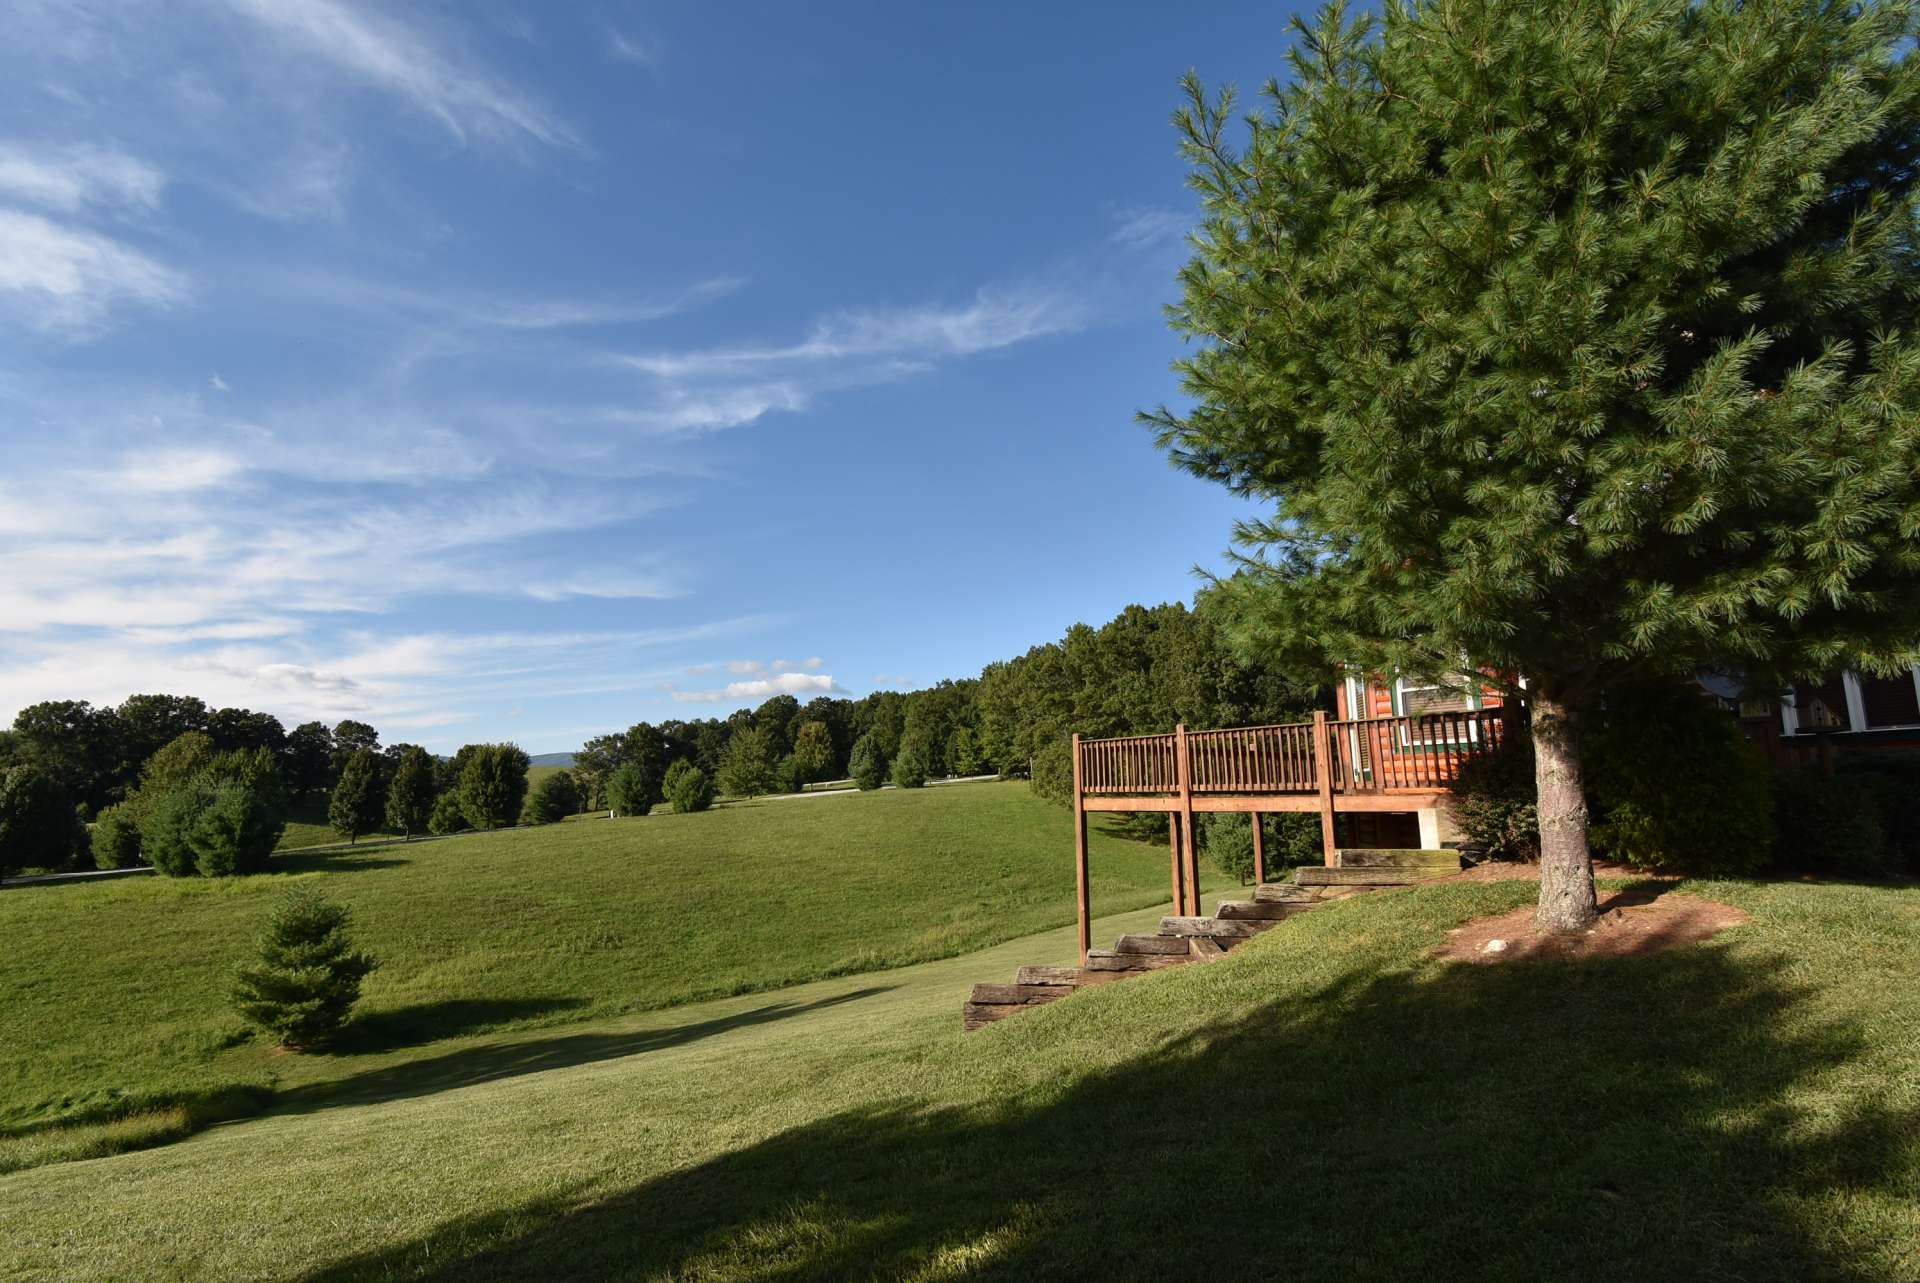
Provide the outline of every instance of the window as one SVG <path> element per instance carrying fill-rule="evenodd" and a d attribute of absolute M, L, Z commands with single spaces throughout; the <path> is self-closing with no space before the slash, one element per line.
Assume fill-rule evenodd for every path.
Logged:
<path fill-rule="evenodd" d="M 1394 705 L 1397 716 L 1421 716 L 1432 713 L 1473 711 L 1479 707 L 1478 693 L 1470 687 L 1464 688 L 1402 678 L 1395 682 Z"/>
<path fill-rule="evenodd" d="M 1913 673 L 1907 672 L 1892 678 L 1884 678 L 1862 673 L 1856 679 L 1860 694 L 1864 724 L 1869 728 L 1920 724 L 1920 691 L 1916 687 Z"/>
<path fill-rule="evenodd" d="M 1796 730 L 1803 732 L 1821 730 L 1847 730 L 1851 728 L 1844 685 L 1840 677 L 1834 677 L 1817 684 L 1800 681 L 1793 684 L 1793 693 Z"/>

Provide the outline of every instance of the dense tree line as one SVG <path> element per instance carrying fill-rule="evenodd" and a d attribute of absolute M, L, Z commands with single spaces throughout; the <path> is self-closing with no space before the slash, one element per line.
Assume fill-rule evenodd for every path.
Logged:
<path fill-rule="evenodd" d="M 1289 719 L 1305 715 L 1317 697 L 1311 681 L 1234 658 L 1203 599 L 1202 605 L 1131 606 L 1102 626 L 1075 625 L 1064 637 L 987 667 L 980 675 L 909 692 L 879 691 L 859 699 L 781 695 L 723 718 L 644 723 L 587 742 L 570 770 L 548 778 L 529 796 L 527 755 L 515 745 L 466 745 L 450 758 L 436 758 L 415 744 L 382 745 L 376 728 L 362 721 L 306 722 L 288 732 L 270 715 L 234 708 L 212 709 L 193 697 L 136 695 L 114 708 L 56 700 L 23 709 L 0 746 L 0 815 L 1 867 L 56 866 L 87 852 L 85 821 L 93 820 L 92 857 L 107 867 L 153 859 L 142 839 L 156 825 L 165 827 L 167 857 L 179 871 L 201 871 L 176 834 L 211 825 L 216 801 L 241 855 L 208 857 L 206 867 L 240 871 L 257 866 L 262 833 L 277 836 L 290 808 L 324 805 L 329 824 L 348 841 L 379 831 L 438 834 L 560 819 L 587 808 L 639 815 L 666 801 L 683 810 L 704 810 L 717 792 L 745 798 L 847 777 L 863 788 L 918 785 L 948 775 L 1030 775 L 1040 793 L 1063 800 L 1070 775 L 1069 735 L 1114 735 Z M 259 795 L 243 804 L 226 786 L 238 772 Z"/>
<path fill-rule="evenodd" d="M 987 773 L 1030 775 L 1043 795 L 1065 798 L 1070 736 L 1165 732 L 1180 723 L 1212 727 L 1306 716 L 1319 696 L 1312 679 L 1235 659 L 1207 610 L 1169 604 L 1153 607 L 1131 606 L 1103 626 L 1075 625 L 1061 640 L 1034 647 L 1023 655 L 989 665 L 978 677 L 945 681 L 915 692 L 879 691 L 860 699 L 820 697 L 804 704 L 787 694 L 720 719 L 637 724 L 626 731 L 594 738 L 576 755 L 573 773 L 584 805 L 635 814 L 641 797 L 650 805 L 663 800 L 667 767 L 686 760 L 731 796 L 752 796 L 845 777 L 868 789 L 889 781 L 912 786 L 930 777 Z M 609 785 L 618 774 L 633 790 L 625 807 L 612 804 Z"/>

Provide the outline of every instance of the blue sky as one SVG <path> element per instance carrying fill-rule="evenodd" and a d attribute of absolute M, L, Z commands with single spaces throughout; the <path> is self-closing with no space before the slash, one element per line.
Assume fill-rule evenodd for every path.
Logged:
<path fill-rule="evenodd" d="M 0 89 L 0 720 L 37 699 L 170 691 L 273 711 L 287 722 L 353 716 L 436 750 L 496 737 L 548 752 L 638 720 L 719 715 L 777 692 L 858 694 L 964 675 L 1128 604 L 1191 597 L 1194 564 L 1216 564 L 1241 504 L 1168 466 L 1131 415 L 1177 393 L 1167 364 L 1181 349 L 1161 319 L 1194 210 L 1168 121 L 1183 70 L 1251 87 L 1280 68 L 1286 10 L 1272 5 L 846 5 L 371 3 L 363 0 L 12 0 Z"/>

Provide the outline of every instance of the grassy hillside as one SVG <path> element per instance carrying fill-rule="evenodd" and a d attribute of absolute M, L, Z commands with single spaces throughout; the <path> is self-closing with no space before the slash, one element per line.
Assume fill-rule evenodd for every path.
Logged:
<path fill-rule="evenodd" d="M 573 1027 L 458 1040 L 424 1064 L 377 1056 L 333 1095 L 295 1095 L 285 1110 L 160 1149 L 0 1176 L 0 1270 L 34 1278 L 485 1279 L 576 1277 L 739 1279 L 1164 1279 L 1196 1270 L 1218 1278 L 1915 1279 L 1920 1273 L 1920 891 L 1809 885 L 1697 884 L 1684 889 L 1741 905 L 1754 919 L 1714 941 L 1644 958 L 1470 966 L 1428 960 L 1450 925 L 1525 902 L 1525 884 L 1458 884 L 1359 898 L 1292 921 L 1221 962 L 1106 987 L 963 1037 L 957 1008 L 971 981 L 1071 953 L 1070 931 L 906 970 Z"/>
<path fill-rule="evenodd" d="M 0 892 L 0 1166 L 122 1144 L 143 1124 L 49 1136 L 46 1123 L 106 1118 L 156 1100 L 196 1107 L 202 1115 L 163 1113 L 143 1126 L 184 1130 L 205 1114 L 250 1107 L 230 1090 L 350 1078 L 371 1054 L 432 1055 L 436 1041 L 477 1031 L 561 1024 L 943 957 L 1072 920 L 1071 821 L 1018 783 L 740 805 L 700 815 L 589 821 L 348 853 L 278 856 L 281 874 L 220 882 L 147 878 Z M 248 1041 L 224 1001 L 228 969 L 245 954 L 275 896 L 294 877 L 314 879 L 356 912 L 356 938 L 383 962 L 367 985 L 360 1019 L 339 1055 L 284 1057 Z M 1102 836 L 1093 850 L 1100 907 L 1111 911 L 1159 902 L 1166 894 L 1165 850 Z"/>

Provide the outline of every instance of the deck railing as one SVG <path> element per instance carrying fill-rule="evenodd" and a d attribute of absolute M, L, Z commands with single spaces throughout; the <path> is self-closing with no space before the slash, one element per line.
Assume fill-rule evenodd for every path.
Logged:
<path fill-rule="evenodd" d="M 1318 712 L 1311 722 L 1190 732 L 1094 739 L 1073 738 L 1073 760 L 1077 891 L 1083 964 L 1091 937 L 1086 814 L 1088 810 L 1162 810 L 1170 813 L 1171 888 L 1176 914 L 1200 914 L 1199 877 L 1194 828 L 1195 811 L 1235 810 L 1252 814 L 1255 878 L 1265 877 L 1260 817 L 1263 810 L 1318 810 L 1323 846 L 1331 863 L 1337 810 L 1396 810 L 1393 793 L 1433 795 L 1452 786 L 1465 762 L 1498 746 L 1507 732 L 1506 710 L 1500 708 L 1369 719 L 1330 719 Z"/>
<path fill-rule="evenodd" d="M 1449 787 L 1466 760 L 1497 745 L 1504 723 L 1499 709 L 1368 719 L 1344 719 L 1079 741 L 1082 794 L 1093 796 L 1171 796 L 1186 788 L 1198 796 L 1225 795 L 1312 794 L 1319 789 L 1321 763 L 1329 765 L 1331 790 L 1343 794 L 1409 789 L 1428 790 Z M 1324 726 L 1324 752 L 1316 743 L 1315 726 Z M 1187 771 L 1181 771 L 1181 740 L 1184 735 Z"/>

